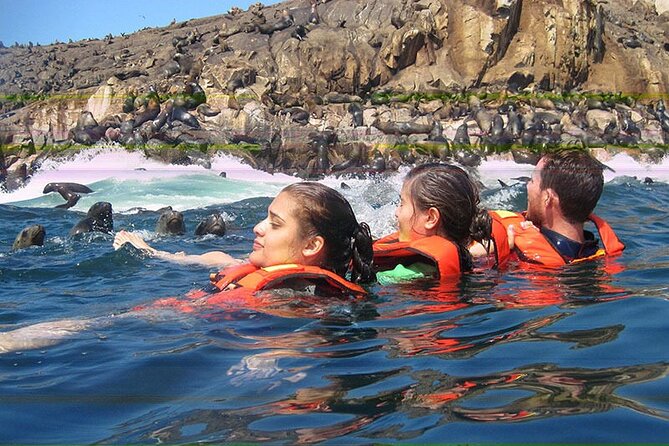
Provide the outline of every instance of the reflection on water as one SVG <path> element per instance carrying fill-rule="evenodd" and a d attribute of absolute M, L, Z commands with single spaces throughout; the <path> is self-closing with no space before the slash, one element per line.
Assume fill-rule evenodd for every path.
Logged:
<path fill-rule="evenodd" d="M 140 439 L 153 439 L 168 443 L 191 441 L 195 439 L 224 438 L 228 441 L 266 441 L 285 440 L 291 443 L 308 444 L 338 437 L 366 428 L 364 437 L 409 440 L 418 437 L 427 430 L 459 420 L 482 422 L 520 422 L 543 418 L 598 413 L 622 407 L 669 422 L 669 412 L 648 407 L 632 400 L 615 395 L 615 390 L 625 385 L 647 382 L 666 376 L 669 370 L 667 362 L 642 365 L 601 369 L 561 368 L 551 364 L 539 364 L 491 375 L 461 377 L 451 376 L 435 370 L 423 370 L 415 372 L 405 369 L 390 370 L 372 374 L 351 374 L 328 376 L 326 386 L 302 388 L 290 397 L 247 408 L 196 410 L 182 415 L 157 428 L 153 426 L 140 426 L 125 435 Z M 393 415 L 394 420 L 420 418 L 432 414 L 440 415 L 416 430 L 400 424 L 376 429 L 369 426 L 383 416 Z M 525 396 L 518 397 L 501 406 L 489 407 L 476 407 L 477 400 L 498 391 L 521 391 Z M 412 382 L 403 386 L 365 396 L 351 397 L 356 390 L 378 386 L 399 376 L 404 376 Z M 338 414 L 341 421 L 323 426 L 311 427 L 299 427 L 299 423 L 310 424 L 307 419 L 310 414 Z M 286 422 L 289 416 L 295 430 L 279 429 L 282 421 Z M 193 426 L 198 426 L 196 437 L 189 435 Z M 125 438 L 113 438 L 114 443 Z"/>
<path fill-rule="evenodd" d="M 481 274 L 456 285 L 414 284 L 412 289 L 379 290 L 372 304 L 344 306 L 310 302 L 311 311 L 320 314 L 338 313 L 338 317 L 309 323 L 300 329 L 266 334 L 228 328 L 217 334 L 218 347 L 244 352 L 242 358 L 223 373 L 231 386 L 269 392 L 258 401 L 234 400 L 220 402 L 216 408 L 191 409 L 149 424 L 144 417 L 129 422 L 124 432 L 105 441 L 117 442 L 136 441 L 183 442 L 215 439 L 236 442 L 276 441 L 289 444 L 309 444 L 343 437 L 403 441 L 416 440 L 429 431 L 451 423 L 470 422 L 516 423 L 561 416 L 600 413 L 622 408 L 669 422 L 668 412 L 616 394 L 618 388 L 665 378 L 669 369 L 667 362 L 597 368 L 563 366 L 558 363 L 537 362 L 489 373 L 463 375 L 449 372 L 449 361 L 471 360 L 491 350 L 523 345 L 508 351 L 523 352 L 529 343 L 557 343 L 571 350 L 589 349 L 614 342 L 625 330 L 624 324 L 582 327 L 569 321 L 583 309 L 622 301 L 626 295 L 603 269 L 587 268 L 557 274 L 532 270 L 510 275 L 503 281 L 498 273 Z M 285 305 L 281 317 L 304 317 L 302 305 L 296 314 L 288 314 Z M 334 374 L 340 361 L 347 361 L 349 370 Z M 365 372 L 357 372 L 350 365 L 357 364 Z M 510 281 L 517 293 L 511 293 Z"/>
<path fill-rule="evenodd" d="M 111 235 L 70 240 L 64 236 L 80 217 L 77 213 L 0 206 L 0 233 L 9 247 L 21 225 L 46 222 L 50 235 L 44 247 L 0 254 L 0 322 L 3 332 L 20 327 L 48 327 L 48 322 L 92 318 L 97 322 L 82 333 L 75 324 L 57 344 L 0 356 L 0 443 L 96 443 L 273 442 L 277 444 L 362 444 L 405 441 L 417 444 L 446 442 L 619 442 L 661 442 L 669 438 L 668 402 L 669 330 L 666 323 L 669 228 L 666 207 L 669 187 L 654 184 L 652 194 L 639 185 L 616 184 L 605 188 L 602 213 L 629 247 L 621 258 L 574 265 L 557 271 L 511 265 L 504 271 L 477 271 L 450 285 L 427 280 L 395 286 L 371 286 L 369 299 L 341 301 L 288 291 L 216 298 L 190 289 L 206 286 L 207 276 L 201 268 L 168 264 L 128 250 L 111 251 Z M 219 249 L 243 256 L 253 238 L 252 226 L 266 215 L 267 198 L 237 201 L 215 209 L 231 216 L 228 235 L 217 239 L 153 236 L 152 243 L 162 250 L 195 252 Z M 383 189 L 384 182 L 372 182 L 370 191 L 385 191 L 380 202 L 353 203 L 385 224 L 398 191 Z M 148 213 L 114 215 L 117 228 L 130 227 L 152 234 L 156 215 Z M 211 209 L 186 210 L 186 220 L 196 221 L 210 213 Z M 523 203 L 522 191 L 512 204 L 493 191 L 506 207 L 518 209 Z M 352 191 L 363 197 L 367 180 L 351 181 Z"/>

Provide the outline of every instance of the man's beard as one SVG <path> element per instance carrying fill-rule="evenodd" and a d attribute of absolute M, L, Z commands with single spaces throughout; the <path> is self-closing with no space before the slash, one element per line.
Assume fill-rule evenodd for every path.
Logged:
<path fill-rule="evenodd" d="M 541 227 L 543 222 L 542 214 L 540 210 L 536 208 L 536 206 L 532 207 L 528 201 L 528 207 L 526 217 L 526 219 L 530 221 L 537 227 Z"/>

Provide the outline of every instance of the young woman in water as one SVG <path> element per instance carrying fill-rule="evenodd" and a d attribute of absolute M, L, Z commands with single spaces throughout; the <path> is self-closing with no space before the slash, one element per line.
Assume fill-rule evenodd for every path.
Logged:
<path fill-rule="evenodd" d="M 272 271 L 283 271 L 280 275 L 301 276 L 285 265 L 296 265 L 299 271 L 308 269 L 306 276 L 324 275 L 334 279 L 337 275 L 341 280 L 350 272 L 351 282 L 372 280 L 374 276 L 371 265 L 372 254 L 370 229 L 366 223 L 358 223 L 349 202 L 338 192 L 322 184 L 313 182 L 303 182 L 290 185 L 283 189 L 269 206 L 267 217 L 254 227 L 255 238 L 252 251 L 246 263 L 223 252 L 216 251 L 198 255 L 174 254 L 154 249 L 137 235 L 123 231 L 116 235 L 113 245 L 116 250 L 127 242 L 155 257 L 185 263 L 193 263 L 226 268 L 217 275 L 221 277 L 233 271 L 253 272 L 265 268 L 264 275 L 270 266 Z"/>
<path fill-rule="evenodd" d="M 137 235 L 121 231 L 113 242 L 116 250 L 127 242 L 156 256 L 167 259 L 226 267 L 211 278 L 216 289 L 212 292 L 196 291 L 181 299 L 174 298 L 162 299 L 149 307 L 171 307 L 184 311 L 195 311 L 196 307 L 210 307 L 221 305 L 233 308 L 236 304 L 257 303 L 249 300 L 254 291 L 273 288 L 296 288 L 316 293 L 361 296 L 366 291 L 356 283 L 373 280 L 372 259 L 372 241 L 368 224 L 358 222 L 348 201 L 336 191 L 319 183 L 305 182 L 290 185 L 283 189 L 268 207 L 268 216 L 254 227 L 256 237 L 248 261 L 243 263 L 222 252 L 191 256 L 165 253 L 152 248 Z M 42 347 L 54 344 L 64 337 L 84 330 L 99 322 L 101 318 L 84 320 L 63 320 L 32 325 L 0 334 L 0 353 Z"/>
<path fill-rule="evenodd" d="M 487 211 L 479 208 L 479 196 L 477 188 L 464 170 L 456 166 L 444 164 L 425 164 L 413 168 L 406 177 L 400 193 L 400 203 L 395 213 L 400 230 L 375 242 L 373 248 L 378 281 L 382 284 L 406 281 L 426 277 L 434 277 L 444 280 L 458 276 L 463 272 L 471 270 L 473 266 L 473 256 L 483 256 L 494 252 L 497 265 L 505 260 L 509 252 L 509 241 L 506 229 L 493 219 Z"/>

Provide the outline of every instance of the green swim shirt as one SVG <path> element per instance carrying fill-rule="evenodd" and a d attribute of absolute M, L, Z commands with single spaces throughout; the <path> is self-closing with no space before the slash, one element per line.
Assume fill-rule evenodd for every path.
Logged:
<path fill-rule="evenodd" d="M 405 266 L 399 263 L 393 270 L 382 271 L 377 273 L 377 280 L 380 285 L 389 285 L 398 283 L 407 282 L 423 278 L 434 276 L 437 270 L 435 266 L 423 263 L 415 263 L 408 266 Z"/>

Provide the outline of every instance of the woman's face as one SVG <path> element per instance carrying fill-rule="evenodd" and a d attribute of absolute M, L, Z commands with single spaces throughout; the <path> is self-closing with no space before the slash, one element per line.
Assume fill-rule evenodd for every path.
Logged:
<path fill-rule="evenodd" d="M 410 193 L 410 183 L 405 181 L 400 194 L 400 203 L 394 214 L 398 220 L 399 232 L 399 241 L 404 242 L 419 239 L 430 235 L 425 228 L 425 225 L 428 217 L 427 213 L 415 208 Z"/>
<path fill-rule="evenodd" d="M 289 193 L 281 192 L 273 201 L 268 208 L 268 216 L 254 227 L 254 233 L 256 237 L 253 244 L 253 251 L 248 260 L 256 266 L 261 267 L 290 263 L 305 264 L 302 252 L 305 242 L 300 232 L 301 224 L 296 217 L 296 212 L 297 203 Z"/>

